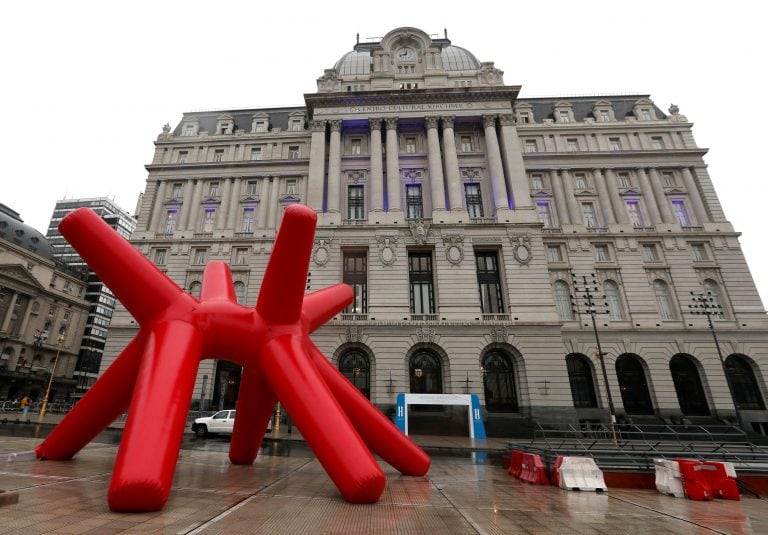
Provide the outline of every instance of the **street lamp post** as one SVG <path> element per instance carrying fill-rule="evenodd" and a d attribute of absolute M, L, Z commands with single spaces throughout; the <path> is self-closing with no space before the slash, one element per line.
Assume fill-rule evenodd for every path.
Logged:
<path fill-rule="evenodd" d="M 711 334 L 713 338 L 718 356 L 721 363 L 731 398 L 735 409 L 738 425 L 744 432 L 745 428 L 742 418 L 738 402 L 735 395 L 735 391 L 730 379 L 714 325 L 712 320 L 712 316 L 722 316 L 722 306 L 710 291 L 699 293 L 691 291 L 691 298 L 694 304 L 688 304 L 689 313 L 693 315 L 702 315 L 706 316 Z"/>
<path fill-rule="evenodd" d="M 613 444 L 617 444 L 615 409 L 609 384 L 608 376 L 604 358 L 605 354 L 602 350 L 598 331 L 596 323 L 596 315 L 599 314 L 595 300 L 597 297 L 595 294 L 599 289 L 597 280 L 594 273 L 590 274 L 589 279 L 586 275 L 578 276 L 572 273 L 574 287 L 574 291 L 580 295 L 575 297 L 573 302 L 578 312 L 578 299 L 582 297 L 586 313 L 590 315 L 599 360 L 607 397 L 610 416 L 610 425 Z M 602 313 L 609 313 L 607 309 Z"/>
<path fill-rule="evenodd" d="M 45 393 L 42 405 L 40 411 L 39 416 L 39 420 L 43 419 L 46 413 L 47 406 L 50 392 L 54 378 L 57 365 L 60 353 L 61 347 L 66 338 L 64 335 L 59 335 L 57 342 L 57 350 L 52 369 L 51 370 L 51 375 Z"/>

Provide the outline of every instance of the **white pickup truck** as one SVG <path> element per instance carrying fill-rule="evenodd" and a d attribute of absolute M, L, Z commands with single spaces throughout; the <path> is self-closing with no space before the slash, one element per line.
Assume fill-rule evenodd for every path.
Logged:
<path fill-rule="evenodd" d="M 222 410 L 208 417 L 197 418 L 192 425 L 192 431 L 199 437 L 204 437 L 210 433 L 232 434 L 235 420 L 236 410 Z M 271 419 L 267 426 L 267 432 L 271 431 Z"/>

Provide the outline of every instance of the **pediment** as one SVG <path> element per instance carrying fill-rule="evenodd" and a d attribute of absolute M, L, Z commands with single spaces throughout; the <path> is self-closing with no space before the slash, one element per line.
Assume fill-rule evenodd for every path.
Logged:
<path fill-rule="evenodd" d="M 640 192 L 636 189 L 632 188 L 628 188 L 621 191 L 621 195 L 632 196 L 639 196 Z"/>
<path fill-rule="evenodd" d="M 39 289 L 44 289 L 43 285 L 25 268 L 21 265 L 17 264 L 5 264 L 0 266 L 0 277 L 16 281 L 24 284 L 33 286 Z"/>
<path fill-rule="evenodd" d="M 612 107 L 612 103 L 606 100 L 599 100 L 593 104 L 593 109 L 599 107 Z"/>

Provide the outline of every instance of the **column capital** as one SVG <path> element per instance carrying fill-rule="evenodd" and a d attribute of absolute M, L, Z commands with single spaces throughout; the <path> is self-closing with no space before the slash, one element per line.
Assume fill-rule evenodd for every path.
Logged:
<path fill-rule="evenodd" d="M 513 114 L 503 114 L 499 115 L 500 124 L 503 126 L 514 126 L 515 124 L 515 119 Z"/>
<path fill-rule="evenodd" d="M 382 119 L 380 118 L 369 118 L 368 123 L 369 121 L 369 127 L 371 131 L 375 130 L 379 130 L 381 129 Z"/>
<path fill-rule="evenodd" d="M 385 119 L 386 129 L 389 130 L 396 130 L 397 128 L 398 123 L 398 119 L 393 117 Z"/>
<path fill-rule="evenodd" d="M 342 127 L 342 121 L 337 119 L 338 120 L 331 120 L 329 121 L 331 129 L 331 132 L 340 132 Z"/>
<path fill-rule="evenodd" d="M 454 124 L 455 116 L 441 116 L 441 120 L 443 124 L 443 128 L 449 128 L 453 129 L 454 128 Z"/>
<path fill-rule="evenodd" d="M 491 127 L 495 127 L 495 123 L 496 121 L 497 115 L 482 115 L 483 123 L 483 124 L 485 128 Z"/>
<path fill-rule="evenodd" d="M 425 117 L 425 122 L 427 126 L 428 129 L 436 129 L 438 126 L 438 119 L 440 119 L 436 116 L 429 116 Z"/>
<path fill-rule="evenodd" d="M 326 121 L 324 120 L 313 120 L 311 121 L 310 122 L 310 130 L 314 132 L 317 131 L 324 131 L 326 126 Z"/>

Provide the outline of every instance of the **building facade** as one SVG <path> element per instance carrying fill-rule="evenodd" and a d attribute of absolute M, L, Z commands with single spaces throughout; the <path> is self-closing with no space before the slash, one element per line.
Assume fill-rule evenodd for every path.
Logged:
<path fill-rule="evenodd" d="M 33 401 L 42 401 L 53 373 L 49 400 L 53 410 L 71 400 L 75 390 L 74 369 L 88 312 L 88 304 L 85 298 L 87 284 L 84 270 L 70 268 L 54 258 L 50 244 L 42 234 L 22 222 L 18 213 L 0 203 L 0 400 L 13 400 L 28 396 Z"/>
<path fill-rule="evenodd" d="M 311 291 L 342 281 L 355 288 L 354 303 L 312 336 L 319 347 L 377 406 L 390 410 L 398 392 L 480 394 L 492 432 L 526 421 L 608 421 L 610 392 L 619 419 L 732 418 L 736 412 L 723 369 L 727 369 L 743 419 L 759 431 L 768 419 L 764 404 L 768 369 L 768 322 L 734 230 L 722 210 L 688 120 L 674 105 L 665 113 L 647 95 L 558 98 L 519 98 L 520 86 L 505 85 L 502 71 L 465 49 L 414 28 L 398 28 L 376 42 L 359 43 L 317 80 L 317 92 L 304 95 L 305 107 L 188 112 L 174 130 L 168 124 L 158 138 L 132 242 L 184 289 L 198 296 L 203 267 L 210 260 L 225 260 L 232 268 L 236 294 L 242 304 L 253 306 L 284 207 L 299 202 L 315 208 L 319 218 L 308 285 Z M 233 406 L 240 370 L 226 360 L 202 363 L 194 398 L 214 407 Z M 137 332 L 132 317 L 119 309 L 113 321 L 102 370 Z M 687 314 L 692 292 L 704 292 L 718 309 L 715 320 L 724 367 L 704 317 Z M 598 355 L 594 331 L 580 295 L 582 282 L 593 283 L 601 297 L 597 325 L 604 355 L 604 370 Z"/>
<path fill-rule="evenodd" d="M 87 266 L 83 260 L 59 232 L 58 225 L 65 216 L 78 208 L 85 207 L 92 209 L 125 239 L 129 238 L 136 225 L 136 219 L 107 197 L 98 198 L 63 199 L 56 202 L 46 235 L 52 249 L 53 256 L 70 267 L 87 271 L 88 284 L 85 298 L 90 303 L 90 307 L 74 372 L 76 383 L 76 396 L 81 397 L 95 381 L 98 376 L 110 322 L 116 305 L 116 299 L 109 289 Z"/>

